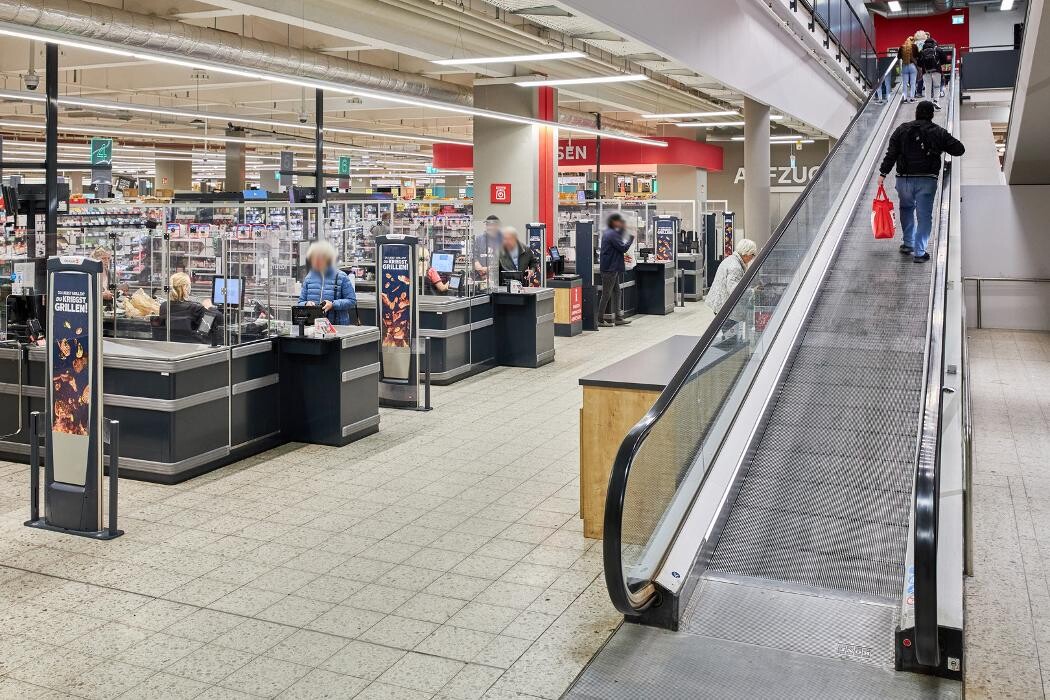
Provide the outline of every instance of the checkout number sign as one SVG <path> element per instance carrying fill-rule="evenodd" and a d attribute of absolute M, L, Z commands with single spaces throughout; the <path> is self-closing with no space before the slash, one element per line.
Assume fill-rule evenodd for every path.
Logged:
<path fill-rule="evenodd" d="M 384 243 L 381 248 L 380 293 L 379 317 L 381 337 L 382 375 L 383 380 L 409 384 L 412 377 L 412 345 L 415 296 L 413 246 L 406 243 Z"/>
<path fill-rule="evenodd" d="M 574 287 L 570 289 L 570 323 L 582 322 L 582 287 Z"/>

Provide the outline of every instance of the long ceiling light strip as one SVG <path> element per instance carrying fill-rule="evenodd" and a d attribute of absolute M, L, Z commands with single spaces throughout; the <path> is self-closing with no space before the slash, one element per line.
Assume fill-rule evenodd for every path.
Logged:
<path fill-rule="evenodd" d="M 306 87 L 359 97 L 368 97 L 397 104 L 426 108 L 478 117 L 482 117 L 519 124 L 555 128 L 571 133 L 577 133 L 657 147 L 667 147 L 668 143 L 655 139 L 648 139 L 610 131 L 584 127 L 564 125 L 540 119 L 530 118 L 467 106 L 461 106 L 420 98 L 396 96 L 378 91 L 358 88 L 348 88 L 339 84 L 299 77 L 291 77 L 263 71 L 254 71 L 232 68 L 227 65 L 205 61 L 186 61 L 150 52 L 133 52 L 82 41 L 71 40 L 64 36 L 41 30 L 28 31 L 0 28 L 0 35 L 47 42 L 120 56 L 196 69 L 203 69 L 244 78 L 287 84 L 299 88 Z"/>
<path fill-rule="evenodd" d="M 733 121 L 695 122 L 682 122 L 674 124 L 677 127 L 684 128 L 739 127 L 745 126 L 745 121 L 741 120 Z M 772 115 L 768 118 L 772 121 L 780 121 L 784 119 L 784 115 Z"/>
<path fill-rule="evenodd" d="M 720 111 L 696 112 L 645 114 L 639 115 L 644 119 L 690 118 L 713 117 L 718 117 L 739 116 L 738 110 L 722 110 Z"/>
<path fill-rule="evenodd" d="M 508 56 L 464 58 L 455 58 L 430 61 L 437 65 L 450 66 L 496 64 L 561 60 L 585 58 L 586 54 L 579 51 L 559 52 L 543 53 Z"/>
<path fill-rule="evenodd" d="M 607 76 L 598 76 L 575 78 L 553 79 L 548 78 L 532 80 L 516 81 L 515 84 L 522 87 L 542 87 L 547 86 L 552 87 L 581 85 L 649 81 L 648 75 L 640 74 L 619 74 Z"/>

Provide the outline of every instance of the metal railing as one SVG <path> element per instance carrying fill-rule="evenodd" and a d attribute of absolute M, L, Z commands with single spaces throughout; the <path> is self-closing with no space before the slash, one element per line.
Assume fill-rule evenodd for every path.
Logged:
<path fill-rule="evenodd" d="M 1050 283 L 1050 278 L 1020 277 L 997 277 L 975 276 L 962 277 L 964 282 L 976 282 L 976 318 L 977 322 L 976 327 L 979 329 L 983 328 L 982 301 L 983 303 L 982 290 L 982 284 L 987 282 L 998 283 Z"/>

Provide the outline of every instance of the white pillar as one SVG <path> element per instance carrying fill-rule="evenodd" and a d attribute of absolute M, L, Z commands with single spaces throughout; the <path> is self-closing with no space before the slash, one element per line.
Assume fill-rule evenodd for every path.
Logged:
<path fill-rule="evenodd" d="M 755 241 L 760 248 L 770 238 L 770 141 L 769 137 L 770 121 L 770 111 L 768 106 L 745 97 L 744 108 L 744 167 L 745 171 L 744 192 L 743 232 L 746 237 Z"/>

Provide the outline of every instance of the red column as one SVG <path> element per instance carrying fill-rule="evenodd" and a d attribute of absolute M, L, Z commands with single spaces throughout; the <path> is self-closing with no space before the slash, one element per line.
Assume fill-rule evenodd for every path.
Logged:
<path fill-rule="evenodd" d="M 546 248 L 554 245 L 554 222 L 556 178 L 557 163 L 556 158 L 557 144 L 556 139 L 557 127 L 539 127 L 538 152 L 538 211 L 536 220 L 546 225 Z M 537 118 L 557 123 L 556 102 L 556 94 L 554 88 L 540 86 L 537 90 L 538 108 Z"/>

